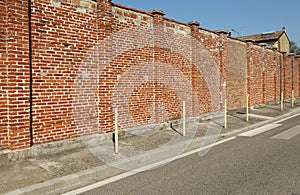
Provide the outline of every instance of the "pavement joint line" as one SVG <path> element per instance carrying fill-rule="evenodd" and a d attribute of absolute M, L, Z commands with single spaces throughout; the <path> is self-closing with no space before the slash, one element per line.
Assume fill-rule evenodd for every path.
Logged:
<path fill-rule="evenodd" d="M 274 117 L 273 119 L 262 121 L 248 126 L 235 130 L 232 131 L 227 133 L 221 134 L 221 136 L 233 136 L 238 134 L 242 132 L 244 132 L 257 128 L 261 127 L 267 124 L 274 123 L 276 124 L 278 120 L 282 120 L 282 121 L 286 120 L 285 118 L 292 116 L 294 117 L 296 115 L 300 115 L 300 108 L 296 108 L 288 113 Z"/>
<path fill-rule="evenodd" d="M 300 125 L 297 125 L 293 127 L 274 136 L 270 138 L 273 139 L 277 139 L 288 140 L 298 135 L 299 133 L 300 135 Z"/>
<path fill-rule="evenodd" d="M 252 137 L 266 132 L 276 128 L 282 126 L 281 124 L 269 124 L 264 126 L 248 131 L 240 134 L 237 136 L 248 137 Z"/>
<path fill-rule="evenodd" d="M 54 194 L 52 193 L 58 194 L 59 192 L 59 191 L 63 190 L 67 190 L 69 188 L 73 186 L 76 187 L 76 185 L 79 185 L 83 183 L 80 181 L 77 182 L 68 186 L 63 186 L 62 188 L 56 189 L 53 190 L 46 193 L 46 195 L 49 194 Z"/>
<path fill-rule="evenodd" d="M 75 173 L 57 178 L 52 179 L 47 181 L 43 183 L 35 184 L 18 189 L 15 190 L 10 192 L 5 193 L 5 195 L 11 195 L 29 193 L 35 190 L 41 190 L 41 188 L 51 187 L 55 188 L 55 184 L 59 183 L 63 181 L 73 179 L 77 179 L 81 177 L 82 176 L 88 175 L 88 173 L 102 171 L 109 167 L 106 163 L 105 165 L 104 165 Z M 285 114 L 272 118 L 272 119 L 253 124 L 240 129 L 234 130 L 233 131 L 228 133 L 222 134 L 219 136 L 232 136 L 227 139 L 232 138 L 236 138 L 237 133 L 248 131 L 252 129 L 260 127 L 269 123 L 278 123 L 289 119 L 285 119 L 287 118 L 292 118 L 296 116 L 300 115 L 300 108 L 297 108 Z M 193 139 L 199 141 L 203 137 L 199 137 L 195 139 Z"/>
<path fill-rule="evenodd" d="M 107 164 L 97 167 L 96 167 L 69 175 L 56 178 L 49 180 L 43 183 L 35 184 L 6 193 L 4 194 L 7 195 L 11 195 L 27 193 L 37 190 L 39 190 L 42 188 L 53 188 L 53 191 L 56 187 L 56 185 L 62 182 L 67 181 L 78 179 L 84 176 L 87 176 L 97 172 L 102 171 L 112 166 L 114 167 L 126 163 L 128 163 L 128 159 L 123 159 L 125 160 L 120 160 L 112 163 L 111 166 L 107 165 Z M 193 139 L 189 139 L 177 143 L 169 146 L 168 149 L 170 150 L 174 150 L 179 147 L 182 146 L 187 146 L 192 143 Z M 163 152 L 160 150 L 154 150 L 149 154 L 145 155 L 145 154 L 138 155 L 136 156 L 130 157 L 130 161 L 138 160 L 142 158 L 146 158 L 150 155 L 155 155 L 160 152 Z M 195 140 L 200 141 L 198 140 L 202 140 L 202 136 L 198 138 L 194 139 Z"/>
<path fill-rule="evenodd" d="M 276 124 L 281 123 L 285 121 L 300 115 L 300 113 L 296 114 L 295 114 L 289 117 L 282 119 L 278 121 L 274 122 Z"/>
<path fill-rule="evenodd" d="M 11 151 L 7 150 L 2 150 L 4 151 L 0 151 L 0 155 L 5 154 L 7 154 Z"/>
<path fill-rule="evenodd" d="M 28 193 L 32 191 L 40 189 L 44 187 L 48 187 L 53 186 L 51 187 L 55 188 L 55 185 L 61 182 L 68 180 L 77 179 L 81 177 L 82 176 L 87 175 L 90 173 L 91 173 L 103 170 L 109 167 L 107 166 L 109 165 L 103 165 L 98 167 L 86 170 L 80 172 L 74 173 L 70 175 L 64 176 L 57 178 L 52 179 L 47 181 L 43 183 L 35 184 L 9 192 L 4 194 L 5 195 L 14 195 L 19 194 Z"/>
<path fill-rule="evenodd" d="M 252 117 L 265 119 L 269 120 L 274 118 L 275 117 L 270 117 L 262 115 L 260 115 L 249 113 L 249 116 Z"/>
<path fill-rule="evenodd" d="M 152 169 L 171 162 L 174 160 L 177 160 L 196 153 L 207 149 L 224 143 L 235 139 L 237 137 L 230 137 L 230 138 L 223 140 L 220 141 L 210 145 L 200 148 L 187 152 L 177 156 L 173 157 L 157 162 L 147 165 L 137 169 L 120 174 L 107 179 L 78 189 L 62 194 L 65 195 L 70 195 L 79 194 L 96 188 L 101 187 L 110 183 L 115 182 L 128 177 L 139 173 L 145 171 L 150 170 Z"/>

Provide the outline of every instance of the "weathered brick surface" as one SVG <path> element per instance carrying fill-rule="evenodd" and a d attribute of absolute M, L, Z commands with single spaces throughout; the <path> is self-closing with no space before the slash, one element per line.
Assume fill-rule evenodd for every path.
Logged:
<path fill-rule="evenodd" d="M 226 92 L 225 88 L 226 82 L 226 53 L 225 49 L 227 44 L 226 38 L 222 35 L 220 36 L 216 33 L 201 28 L 193 29 L 193 41 L 194 45 L 192 62 L 198 64 L 195 71 L 197 72 L 201 72 L 203 79 L 197 77 L 197 75 L 194 75 L 193 80 L 195 88 L 196 93 L 202 94 L 200 100 L 200 112 L 196 112 L 195 114 L 206 113 L 212 111 L 216 111 L 224 108 L 224 99 Z M 213 82 L 212 87 L 208 87 L 207 83 L 211 81 Z M 213 69 L 217 66 L 217 70 Z"/>
<path fill-rule="evenodd" d="M 296 88 L 296 93 L 295 93 L 298 98 L 300 95 L 300 67 L 299 69 L 300 63 L 300 57 L 299 52 L 296 57 L 295 64 L 295 75 L 296 75 L 294 79 L 294 83 L 295 82 L 297 87 Z"/>
<path fill-rule="evenodd" d="M 264 47 L 253 45 L 252 43 L 248 43 L 248 92 L 250 96 L 250 105 L 261 104 L 272 102 L 276 102 L 280 101 L 281 84 L 280 83 L 282 54 L 275 50 L 268 49 Z"/>
<path fill-rule="evenodd" d="M 293 65 L 294 65 L 294 56 L 284 55 L 284 59 L 283 74 L 284 82 L 283 86 L 284 90 L 284 95 L 285 99 L 290 99 L 292 94 L 292 90 L 294 89 L 294 82 L 292 81 L 294 73 Z"/>
<path fill-rule="evenodd" d="M 8 92 L 9 100 L 8 104 L 9 110 L 9 145 L 10 149 L 18 149 L 28 147 L 30 143 L 29 136 L 29 66 L 29 52 L 28 29 L 28 6 L 27 1 L 7 1 L 8 23 L 8 67 Z"/>
<path fill-rule="evenodd" d="M 111 3 L 111 0 L 51 0 L 32 1 L 31 29 L 32 35 L 32 117 L 33 143 L 38 144 L 77 137 L 82 135 L 108 132 L 113 131 L 114 121 L 114 109 L 118 107 L 120 128 L 124 129 L 142 125 L 161 123 L 181 117 L 183 101 L 186 101 L 187 116 L 197 116 L 203 113 L 223 110 L 225 97 L 228 102 L 228 109 L 244 107 L 246 102 L 246 94 L 250 94 L 250 105 L 279 101 L 282 86 L 286 99 L 290 98 L 292 89 L 299 95 L 299 58 L 250 43 L 246 43 L 200 27 L 195 24 L 186 24 L 166 18 L 158 11 L 150 13 Z M 27 1 L 0 0 L 0 46 L 0 150 L 7 149 L 14 150 L 30 146 L 30 113 L 29 94 L 30 88 L 28 10 Z"/>
<path fill-rule="evenodd" d="M 263 84 L 263 90 L 264 88 L 263 95 L 263 103 L 273 102 L 277 102 L 280 101 L 280 53 L 275 50 L 265 49 L 264 52 L 265 53 L 264 57 L 263 78 L 264 79 Z"/>
<path fill-rule="evenodd" d="M 263 62 L 263 48 L 252 43 L 248 43 L 248 92 L 250 96 L 249 98 L 250 104 L 251 105 L 259 104 L 263 103 L 263 85 L 262 87 L 263 77 L 262 70 L 264 69 L 262 68 Z"/>
<path fill-rule="evenodd" d="M 293 79 L 294 75 L 294 56 L 291 56 L 287 55 L 286 58 L 284 68 L 284 93 L 285 99 L 290 99 L 292 96 L 292 91 L 294 88 L 294 83 L 292 79 Z"/>
<path fill-rule="evenodd" d="M 7 54 L 6 56 L 7 48 L 7 5 L 5 0 L 1 0 L 0 3 L 0 11 L 1 9 L 0 16 L 0 150 L 7 149 L 8 147 L 8 135 L 7 137 L 8 129 L 8 110 L 7 103 L 8 99 L 7 94 L 7 86 L 8 84 L 6 75 L 7 71 Z"/>
<path fill-rule="evenodd" d="M 232 40 L 228 39 L 227 49 L 226 47 L 227 54 L 226 61 L 227 59 L 226 66 L 226 86 L 227 84 L 226 96 L 228 100 L 228 107 L 231 108 L 239 108 L 244 107 L 246 106 L 247 84 L 247 44 L 236 40 Z"/>
<path fill-rule="evenodd" d="M 75 82 L 79 74 L 86 68 L 84 62 L 87 62 L 87 54 L 96 46 L 98 37 L 97 20 L 97 11 L 96 7 L 89 9 L 85 8 L 85 13 L 78 10 L 77 2 L 58 1 L 60 6 L 52 4 L 47 0 L 43 1 L 34 1 L 32 9 L 32 32 L 33 62 L 33 117 L 34 143 L 36 144 L 65 139 L 77 136 L 79 133 L 76 128 L 76 121 L 73 120 L 73 109 L 72 105 L 80 107 L 73 103 L 73 96 L 77 86 Z"/>
<path fill-rule="evenodd" d="M 296 55 L 294 59 L 293 62 L 294 60 L 293 69 L 293 77 L 292 81 L 294 82 L 294 87 L 293 85 L 294 93 L 295 97 L 298 97 L 299 91 L 299 66 L 298 61 L 296 57 Z"/>

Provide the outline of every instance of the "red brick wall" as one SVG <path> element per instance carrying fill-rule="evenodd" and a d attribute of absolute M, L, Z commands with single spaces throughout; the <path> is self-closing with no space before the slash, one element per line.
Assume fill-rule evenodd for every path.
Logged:
<path fill-rule="evenodd" d="M 7 6 L 6 1 L 2 0 L 0 2 L 0 11 L 1 9 L 0 16 L 0 150 L 7 149 L 8 147 L 8 135 L 7 137 L 8 129 L 8 118 L 7 97 L 7 84 L 8 84 L 6 75 L 7 71 L 7 64 L 6 62 L 7 58 L 6 54 L 7 48 L 7 26 L 6 28 L 7 22 L 7 9 L 6 11 Z"/>
<path fill-rule="evenodd" d="M 208 112 L 208 105 L 210 100 L 204 80 L 195 64 L 192 63 L 192 51 L 190 29 L 186 24 L 182 24 L 171 20 L 165 20 L 161 15 L 137 12 L 119 6 L 113 7 L 114 24 L 112 37 L 106 41 L 113 41 L 112 61 L 104 68 L 100 82 L 100 86 L 105 84 L 105 88 L 110 90 L 99 98 L 106 102 L 112 102 L 113 107 L 119 107 L 119 116 L 121 128 L 127 128 L 140 125 L 160 123 L 173 119 L 180 118 L 183 100 L 187 103 L 187 115 L 192 116 L 196 113 L 201 113 Z M 105 117 L 109 120 L 100 121 L 101 127 L 106 130 L 112 130 L 112 113 Z M 174 42 L 175 39 L 183 41 L 181 42 Z M 203 90 L 194 90 L 199 87 Z M 106 80 L 110 81 L 108 86 Z M 131 87 L 128 87 L 129 82 Z M 194 103 L 199 106 L 194 106 Z"/>
<path fill-rule="evenodd" d="M 74 122 L 73 106 L 78 109 L 90 109 L 73 101 L 73 95 L 79 95 L 73 92 L 79 87 L 76 82 L 79 74 L 86 68 L 86 63 L 90 62 L 89 66 L 93 67 L 93 59 L 88 59 L 88 54 L 92 52 L 97 43 L 98 36 L 97 11 L 96 4 L 91 4 L 90 8 L 83 9 L 84 14 L 78 10 L 77 4 L 80 5 L 80 1 L 69 2 L 65 1 L 57 1 L 57 4 L 51 3 L 47 0 L 34 1 L 32 9 L 32 36 L 33 58 L 33 121 L 34 143 L 36 144 L 65 139 L 78 136 L 81 132 L 77 131 L 76 125 L 81 125 Z M 81 116 L 85 119 L 91 116 Z M 90 131 L 86 129 L 81 129 L 84 131 Z M 97 128 L 93 131 L 97 133 Z M 88 121 L 82 121 L 83 124 Z M 93 132 L 84 132 L 88 134 Z M 77 122 L 81 120 L 80 117 Z"/>
<path fill-rule="evenodd" d="M 276 102 L 280 101 L 280 53 L 275 50 L 265 49 L 264 61 L 263 74 L 264 79 L 263 86 L 264 91 L 263 96 L 263 103 Z"/>
<path fill-rule="evenodd" d="M 295 57 L 293 61 L 294 61 L 293 68 L 293 79 L 292 79 L 294 83 L 293 90 L 294 88 L 294 93 L 295 97 L 298 97 L 299 91 L 299 67 L 297 58 Z"/>
<path fill-rule="evenodd" d="M 292 81 L 293 75 L 294 68 L 293 70 L 294 56 L 284 55 L 284 63 L 283 70 L 284 86 L 284 99 L 290 99 L 292 95 L 292 93 L 294 82 Z"/>
<path fill-rule="evenodd" d="M 226 95 L 228 102 L 228 107 L 232 109 L 237 108 L 246 107 L 247 84 L 247 44 L 236 40 L 232 40 L 228 39 L 227 49 L 226 47 L 227 54 L 226 61 L 227 59 L 226 66 L 226 86 L 227 84 L 226 91 Z"/>
<path fill-rule="evenodd" d="M 248 43 L 248 82 L 248 92 L 250 95 L 249 99 L 250 105 L 260 104 L 263 103 L 263 88 L 262 84 L 263 80 L 262 68 L 263 60 L 263 48 L 259 46 Z"/>
<path fill-rule="evenodd" d="M 250 105 L 261 104 L 272 102 L 276 102 L 280 101 L 280 94 L 281 90 L 280 89 L 281 85 L 280 82 L 281 68 L 282 54 L 276 50 L 267 49 L 266 47 L 257 46 L 252 44 L 253 43 L 248 43 L 248 92 L 250 95 Z"/>
<path fill-rule="evenodd" d="M 299 69 L 300 63 L 300 56 L 297 54 L 295 62 L 295 71 L 296 69 L 295 73 L 296 77 L 295 78 L 295 83 L 296 81 L 298 88 L 297 86 L 296 92 L 297 90 L 296 96 L 299 97 L 300 95 L 300 67 Z"/>
<path fill-rule="evenodd" d="M 2 43 L 1 56 L 1 85 L 2 89 L 1 96 L 1 105 L 7 102 L 6 108 L 1 107 L 1 111 L 4 115 L 3 117 L 1 112 L 1 147 L 4 149 L 8 148 L 13 150 L 22 148 L 29 147 L 30 143 L 29 134 L 29 88 L 29 61 L 28 20 L 28 6 L 27 1 L 18 1 L 13 0 L 9 1 L 1 1 L 1 18 L 6 17 L 6 20 L 0 20 L 6 23 L 6 28 L 1 28 L 5 35 L 0 37 L 6 39 L 6 43 Z M 5 49 L 7 53 L 3 54 Z M 7 125 L 4 128 L 2 125 Z M 7 111 L 9 116 L 7 118 Z M 8 139 L 6 136 L 7 133 Z"/>
<path fill-rule="evenodd" d="M 200 71 L 203 75 L 204 79 L 199 79 L 196 77 L 194 77 L 195 92 L 204 94 L 202 98 L 200 98 L 200 106 L 205 108 L 200 112 L 194 114 L 205 113 L 212 111 L 217 111 L 224 108 L 224 98 L 226 95 L 225 89 L 226 81 L 226 51 L 227 39 L 223 34 L 221 36 L 214 32 L 201 28 L 196 28 L 196 30 L 193 30 L 193 41 L 195 45 L 193 51 L 196 54 L 193 54 L 193 62 L 198 64 L 197 71 Z M 211 81 L 213 82 L 211 87 L 207 86 L 208 90 L 203 90 L 205 85 Z M 217 70 L 213 69 L 217 66 Z"/>
<path fill-rule="evenodd" d="M 187 116 L 197 116 L 203 113 L 223 110 L 225 96 L 228 100 L 228 109 L 244 107 L 246 92 L 250 94 L 250 105 L 279 101 L 280 95 L 280 63 L 283 68 L 283 85 L 286 100 L 290 96 L 292 88 L 297 89 L 299 68 L 294 57 L 250 43 L 242 42 L 200 27 L 194 24 L 187 24 L 164 18 L 162 14 L 145 12 L 114 4 L 109 0 L 88 1 L 74 0 L 68 1 L 52 0 L 38 0 L 32 2 L 32 37 L 32 72 L 33 82 L 32 117 L 33 143 L 38 144 L 77 137 L 82 135 L 109 132 L 113 130 L 114 108 L 118 107 L 121 130 L 141 125 L 161 123 L 181 117 L 183 100 L 186 102 Z M 0 150 L 7 149 L 13 150 L 30 146 L 29 130 L 30 126 L 29 86 L 30 82 L 29 57 L 29 41 L 27 1 L 8 1 L 0 0 L 0 8 L 5 11 L 0 13 L 0 82 Z"/>

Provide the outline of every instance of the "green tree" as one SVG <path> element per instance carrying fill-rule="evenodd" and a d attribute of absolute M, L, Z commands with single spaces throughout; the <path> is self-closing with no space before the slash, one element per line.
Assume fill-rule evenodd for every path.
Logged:
<path fill-rule="evenodd" d="M 292 41 L 290 41 L 290 53 L 296 53 L 300 51 L 300 49 L 297 45 L 296 42 Z"/>

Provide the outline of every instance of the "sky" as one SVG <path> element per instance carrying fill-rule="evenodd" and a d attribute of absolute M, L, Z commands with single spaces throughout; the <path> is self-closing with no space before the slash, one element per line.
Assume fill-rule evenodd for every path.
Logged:
<path fill-rule="evenodd" d="M 232 36 L 237 36 L 238 34 L 241 36 L 281 30 L 283 26 L 286 27 L 286 31 L 290 40 L 296 42 L 297 46 L 300 47 L 300 18 L 299 14 L 300 10 L 300 0 L 231 0 L 152 0 L 111 0 L 115 3 L 142 10 L 148 11 L 154 9 L 160 9 L 166 12 L 166 16 L 165 17 L 174 19 L 181 22 L 186 22 L 194 20 L 199 21 L 202 27 L 212 30 L 224 29 L 232 32 Z"/>

